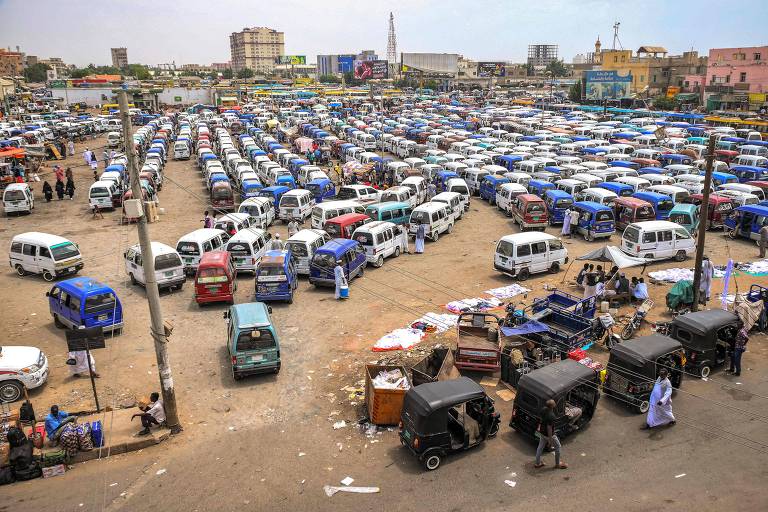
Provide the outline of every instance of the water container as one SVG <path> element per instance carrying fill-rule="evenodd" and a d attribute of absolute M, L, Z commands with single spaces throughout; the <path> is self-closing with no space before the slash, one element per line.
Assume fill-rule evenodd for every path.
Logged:
<path fill-rule="evenodd" d="M 349 290 L 348 286 L 344 285 L 343 284 L 340 288 L 340 297 L 341 299 L 345 299 L 349 298 Z"/>

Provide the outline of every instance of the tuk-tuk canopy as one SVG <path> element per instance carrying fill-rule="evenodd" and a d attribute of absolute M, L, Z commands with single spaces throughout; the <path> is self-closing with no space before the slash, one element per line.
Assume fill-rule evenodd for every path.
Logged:
<path fill-rule="evenodd" d="M 457 379 L 422 384 L 411 388 L 406 394 L 403 409 L 412 415 L 427 417 L 436 411 L 485 396 L 485 391 L 480 385 L 467 377 L 461 377 Z"/>
<path fill-rule="evenodd" d="M 730 324 L 739 320 L 737 315 L 733 312 L 720 309 L 708 310 L 688 313 L 684 315 L 679 315 L 673 320 L 673 324 L 678 327 L 682 328 L 698 336 L 704 336 L 710 333 L 717 328 Z"/>
<path fill-rule="evenodd" d="M 678 341 L 666 336 L 656 335 L 651 335 L 637 338 L 623 342 L 613 347 L 609 361 L 609 367 L 612 363 L 616 364 L 617 360 L 627 362 L 637 367 L 643 367 L 650 363 L 653 364 L 657 358 L 672 352 L 682 349 L 682 344 Z M 686 316 L 682 314 L 679 318 Z"/>
<path fill-rule="evenodd" d="M 521 377 L 518 386 L 518 395 L 524 391 L 537 397 L 542 402 L 550 398 L 555 399 L 568 392 L 578 385 L 586 383 L 594 383 L 596 379 L 596 374 L 594 370 L 571 359 L 565 359 L 536 370 Z"/>

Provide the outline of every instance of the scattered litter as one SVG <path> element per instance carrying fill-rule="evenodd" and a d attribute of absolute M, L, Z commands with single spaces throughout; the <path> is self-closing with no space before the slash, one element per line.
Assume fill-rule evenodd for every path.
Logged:
<path fill-rule="evenodd" d="M 516 486 L 516 481 L 509 480 L 505 480 L 504 483 L 510 487 L 513 488 Z"/>
<path fill-rule="evenodd" d="M 337 442 L 337 446 L 340 453 L 343 449 L 343 444 L 341 442 Z"/>
<path fill-rule="evenodd" d="M 481 379 L 480 384 L 480 385 L 484 386 L 495 387 L 498 385 L 499 379 L 494 377 L 486 376 Z"/>
<path fill-rule="evenodd" d="M 376 493 L 380 492 L 379 487 L 341 487 L 325 485 L 323 489 L 325 493 L 328 497 L 332 497 L 334 495 L 339 492 L 358 493 Z"/>
<path fill-rule="evenodd" d="M 302 486 L 306 481 L 306 479 L 303 479 L 301 482 Z"/>
<path fill-rule="evenodd" d="M 166 469 L 161 469 L 156 472 L 156 475 L 161 475 L 165 473 L 166 473 Z"/>
<path fill-rule="evenodd" d="M 502 303 L 497 298 L 469 298 L 450 302 L 444 306 L 448 310 L 456 314 L 471 310 L 476 311 L 485 312 L 500 307 Z"/>
<path fill-rule="evenodd" d="M 388 371 L 380 371 L 376 377 L 372 379 L 373 387 L 377 389 L 409 389 L 410 386 L 407 378 L 400 369 L 396 368 Z"/>
<path fill-rule="evenodd" d="M 234 426 L 229 426 L 228 429 L 230 431 L 235 431 L 236 429 L 236 427 Z"/>
<path fill-rule="evenodd" d="M 522 286 L 518 284 L 513 284 L 508 286 L 496 288 L 489 290 L 487 290 L 484 292 L 498 299 L 504 299 L 511 298 L 517 295 L 524 294 L 530 292 L 531 290 Z"/>
<path fill-rule="evenodd" d="M 354 481 L 354 479 L 348 476 L 339 482 L 341 483 L 346 486 L 347 486 L 351 485 Z"/>
<path fill-rule="evenodd" d="M 411 327 L 416 329 L 423 330 L 427 332 L 432 332 L 441 333 L 456 325 L 458 321 L 458 315 L 450 314 L 444 314 L 430 312 L 411 323 Z"/>
<path fill-rule="evenodd" d="M 299 452 L 298 455 L 300 457 L 302 457 L 306 455 L 304 452 Z"/>
<path fill-rule="evenodd" d="M 344 420 L 340 420 L 342 421 L 335 422 L 333 425 L 333 429 L 335 430 L 343 428 L 345 428 L 347 424 L 346 423 Z"/>
<path fill-rule="evenodd" d="M 381 337 L 374 345 L 372 350 L 375 351 L 405 350 L 419 343 L 426 334 L 418 329 L 406 328 L 404 329 L 396 329 Z"/>
<path fill-rule="evenodd" d="M 674 476 L 676 477 L 674 478 L 680 478 L 686 476 L 686 473 L 682 473 Z"/>
<path fill-rule="evenodd" d="M 508 402 L 514 400 L 516 394 L 514 391 L 507 389 L 501 389 L 503 390 L 496 391 L 497 396 L 499 396 L 503 400 Z"/>
<path fill-rule="evenodd" d="M 582 453 L 580 454 L 582 457 L 586 456 L 586 453 Z"/>
<path fill-rule="evenodd" d="M 116 482 L 111 484 L 110 483 L 110 487 L 113 487 L 119 484 Z"/>

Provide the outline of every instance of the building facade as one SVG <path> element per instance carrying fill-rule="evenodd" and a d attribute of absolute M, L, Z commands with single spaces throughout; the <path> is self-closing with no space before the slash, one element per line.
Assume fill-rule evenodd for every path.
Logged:
<path fill-rule="evenodd" d="M 552 62 L 558 59 L 558 45 L 538 44 L 531 45 L 528 45 L 528 55 L 527 64 L 536 67 L 546 67 Z"/>
<path fill-rule="evenodd" d="M 255 27 L 251 28 L 245 28 L 240 32 L 235 32 L 230 35 L 231 63 L 233 71 L 237 72 L 243 69 L 250 69 L 258 73 L 266 74 L 274 71 L 276 58 L 285 54 L 284 47 L 284 33 L 267 27 Z"/>
<path fill-rule="evenodd" d="M 768 46 L 721 48 L 710 50 L 704 82 L 704 93 L 707 110 L 721 110 L 760 111 L 768 108 Z"/>
<path fill-rule="evenodd" d="M 339 75 L 348 72 L 354 72 L 354 61 L 380 60 L 374 50 L 364 50 L 356 54 L 337 54 L 317 55 L 317 66 L 316 71 L 318 76 L 327 75 Z"/>
<path fill-rule="evenodd" d="M 126 68 L 128 65 L 127 48 L 122 47 L 120 48 L 111 48 L 111 52 L 112 64 L 114 68 L 121 69 Z"/>
<path fill-rule="evenodd" d="M 23 64 L 24 60 L 24 54 L 20 52 L 14 52 L 0 48 L 0 76 L 22 76 L 24 68 Z"/>

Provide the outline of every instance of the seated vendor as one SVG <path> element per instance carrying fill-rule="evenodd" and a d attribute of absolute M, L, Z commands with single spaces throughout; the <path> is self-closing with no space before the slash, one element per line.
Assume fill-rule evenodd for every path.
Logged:
<path fill-rule="evenodd" d="M 583 412 L 581 408 L 575 405 L 566 404 L 565 409 L 565 413 L 568 418 L 570 427 L 575 430 L 579 428 L 577 424 L 578 421 L 581 417 Z"/>
<path fill-rule="evenodd" d="M 75 416 L 70 416 L 66 411 L 60 411 L 58 405 L 52 405 L 49 413 L 45 419 L 45 426 L 46 434 L 51 444 L 55 444 L 60 430 L 63 425 L 76 420 Z"/>
<path fill-rule="evenodd" d="M 150 427 L 154 425 L 161 425 L 165 422 L 166 418 L 163 403 L 157 392 L 153 392 L 150 396 L 150 404 L 139 408 L 144 412 L 140 414 L 134 414 L 131 418 L 132 421 L 136 416 L 140 417 L 143 428 L 137 435 L 148 435 L 150 432 Z"/>
<path fill-rule="evenodd" d="M 637 284 L 634 288 L 633 293 L 633 298 L 636 300 L 643 301 L 649 298 L 648 290 L 643 278 L 639 278 Z"/>

